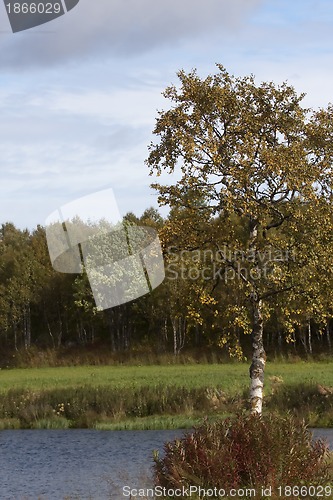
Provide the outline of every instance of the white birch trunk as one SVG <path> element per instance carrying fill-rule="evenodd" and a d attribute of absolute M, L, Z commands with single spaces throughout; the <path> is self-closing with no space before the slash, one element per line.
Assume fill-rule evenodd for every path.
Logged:
<path fill-rule="evenodd" d="M 250 377 L 251 381 L 250 386 L 250 397 L 251 413 L 261 415 L 262 413 L 264 378 L 264 372 L 266 361 L 266 355 L 263 343 L 263 328 L 262 305 L 262 301 L 254 296 L 253 301 L 253 320 L 252 343 L 253 354 L 252 355 L 252 363 L 250 369 Z"/>
<path fill-rule="evenodd" d="M 263 325 L 262 302 L 256 290 L 255 283 L 252 283 L 252 292 L 251 296 L 253 311 L 252 349 L 252 362 L 250 368 L 250 377 L 251 381 L 250 386 L 250 397 L 251 413 L 261 415 L 262 413 L 264 378 L 264 372 L 266 360 L 266 356 L 263 343 Z M 258 221 L 252 217 L 250 220 L 250 233 L 249 250 L 252 255 L 255 255 L 255 267 L 258 277 L 260 274 L 259 261 L 257 256 L 258 230 Z"/>

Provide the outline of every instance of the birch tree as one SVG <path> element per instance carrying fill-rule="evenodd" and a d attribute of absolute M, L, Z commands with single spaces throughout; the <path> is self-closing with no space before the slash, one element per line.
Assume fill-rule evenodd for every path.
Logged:
<path fill-rule="evenodd" d="M 332 107 L 314 112 L 301 106 L 304 94 L 298 95 L 294 88 L 286 83 L 279 85 L 269 82 L 257 84 L 253 76 L 238 78 L 230 75 L 222 65 L 218 65 L 218 73 L 203 79 L 195 72 L 178 72 L 179 84 L 168 87 L 163 94 L 172 103 L 168 110 L 159 112 L 154 132 L 160 139 L 150 144 L 147 162 L 152 174 L 160 175 L 164 171 L 177 174 L 179 180 L 170 185 L 152 184 L 159 194 L 159 204 L 199 210 L 197 199 L 204 200 L 205 213 L 209 210 L 211 225 L 216 227 L 216 220 L 228 227 L 237 225 L 243 229 L 242 238 L 235 234 L 224 243 L 216 236 L 213 243 L 224 273 L 216 273 L 212 282 L 225 281 L 225 273 L 232 275 L 243 291 L 251 319 L 252 339 L 252 362 L 250 368 L 250 400 L 252 413 L 261 414 L 266 357 L 263 340 L 264 322 L 269 316 L 269 304 L 278 294 L 288 303 L 290 295 L 304 292 L 303 276 L 315 263 L 332 237 L 332 222 L 330 212 L 332 199 L 333 115 Z M 183 237 L 192 238 L 188 230 Z"/>

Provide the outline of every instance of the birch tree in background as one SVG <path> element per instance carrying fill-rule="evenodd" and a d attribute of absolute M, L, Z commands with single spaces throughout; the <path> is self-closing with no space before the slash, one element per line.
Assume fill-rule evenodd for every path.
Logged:
<path fill-rule="evenodd" d="M 263 340 L 264 324 L 269 318 L 272 304 L 277 298 L 285 304 L 285 310 L 289 315 L 298 295 L 309 291 L 312 274 L 316 276 L 316 283 L 333 271 L 329 268 L 322 272 L 324 256 L 328 254 L 332 238 L 332 209 L 333 106 L 315 112 L 301 106 L 305 94 L 298 95 L 293 87 L 285 83 L 278 85 L 271 82 L 256 84 L 253 76 L 237 78 L 229 74 L 222 65 L 218 65 L 217 74 L 201 79 L 195 70 L 189 73 L 182 71 L 178 72 L 179 84 L 168 87 L 163 94 L 172 104 L 168 110 L 159 113 L 154 132 L 160 139 L 150 145 L 147 162 L 152 174 L 175 173 L 178 180 L 169 185 L 152 184 L 159 194 L 159 204 L 177 208 L 183 207 L 199 211 L 198 200 L 202 200 L 205 213 L 209 210 L 211 227 L 216 229 L 217 221 L 232 233 L 231 228 L 236 225 L 243 228 L 243 236 L 221 240 L 218 233 L 206 234 L 221 262 L 221 272 L 216 272 L 212 279 L 213 286 L 231 276 L 238 281 L 245 298 L 251 322 L 252 338 L 252 361 L 250 369 L 250 400 L 252 413 L 262 414 L 264 375 L 266 359 Z M 188 228 L 184 228 L 182 239 L 184 245 L 189 246 L 193 235 Z M 313 300 L 319 300 L 315 285 L 312 290 Z"/>

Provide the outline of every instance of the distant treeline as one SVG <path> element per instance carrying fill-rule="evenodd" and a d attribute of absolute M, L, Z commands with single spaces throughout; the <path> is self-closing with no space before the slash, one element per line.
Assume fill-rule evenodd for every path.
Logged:
<path fill-rule="evenodd" d="M 219 243 L 211 229 L 218 221 L 197 220 L 190 214 L 171 211 L 167 219 L 163 219 L 155 209 L 149 208 L 139 218 L 130 212 L 124 219 L 125 224 L 138 224 L 155 228 L 159 234 L 165 258 L 166 277 L 163 283 L 149 294 L 131 302 L 103 311 L 97 311 L 86 274 L 61 274 L 52 268 L 47 246 L 45 228 L 39 225 L 35 231 L 19 230 L 11 223 L 4 223 L 0 230 L 0 342 L 5 352 L 34 346 L 40 349 L 98 344 L 106 345 L 113 352 L 145 350 L 160 353 L 172 352 L 176 355 L 189 349 L 198 348 L 209 348 L 225 350 L 229 355 L 240 357 L 250 344 L 251 322 L 237 270 L 225 267 L 227 249 L 222 247 L 223 235 L 219 227 Z M 294 317 L 288 310 L 288 323 L 285 322 L 283 304 L 275 297 L 265 324 L 265 342 L 268 352 L 287 352 L 310 353 L 330 350 L 331 319 L 328 313 L 324 322 L 308 315 L 308 304 L 304 302 L 304 311 L 301 300 L 295 306 Z M 196 232 L 192 247 L 188 244 L 190 231 Z M 187 245 L 182 245 L 182 235 L 186 233 Z M 207 234 L 212 234 L 212 241 L 207 241 Z M 282 256 L 269 256 L 274 259 Z"/>

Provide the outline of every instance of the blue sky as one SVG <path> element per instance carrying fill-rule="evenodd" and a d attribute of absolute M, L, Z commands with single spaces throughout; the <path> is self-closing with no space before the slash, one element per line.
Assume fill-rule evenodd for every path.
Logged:
<path fill-rule="evenodd" d="M 157 206 L 157 196 L 148 186 L 153 182 L 144 163 L 158 110 L 169 106 L 161 93 L 166 86 L 177 81 L 176 72 L 180 69 L 190 70 L 195 67 L 203 77 L 216 71 L 215 63 L 220 63 L 237 76 L 253 73 L 258 81 L 271 80 L 277 83 L 287 80 L 300 92 L 306 92 L 305 105 L 316 108 L 333 101 L 333 6 L 331 0 L 171 0 L 164 2 L 157 0 L 80 0 L 79 4 L 67 14 L 43 26 L 15 34 L 11 33 L 4 6 L 0 4 L 0 111 L 0 222 L 11 221 L 21 228 L 44 224 L 48 215 L 58 207 L 75 199 L 102 189 L 113 188 L 121 213 L 132 211 L 139 215 L 149 206 Z"/>

